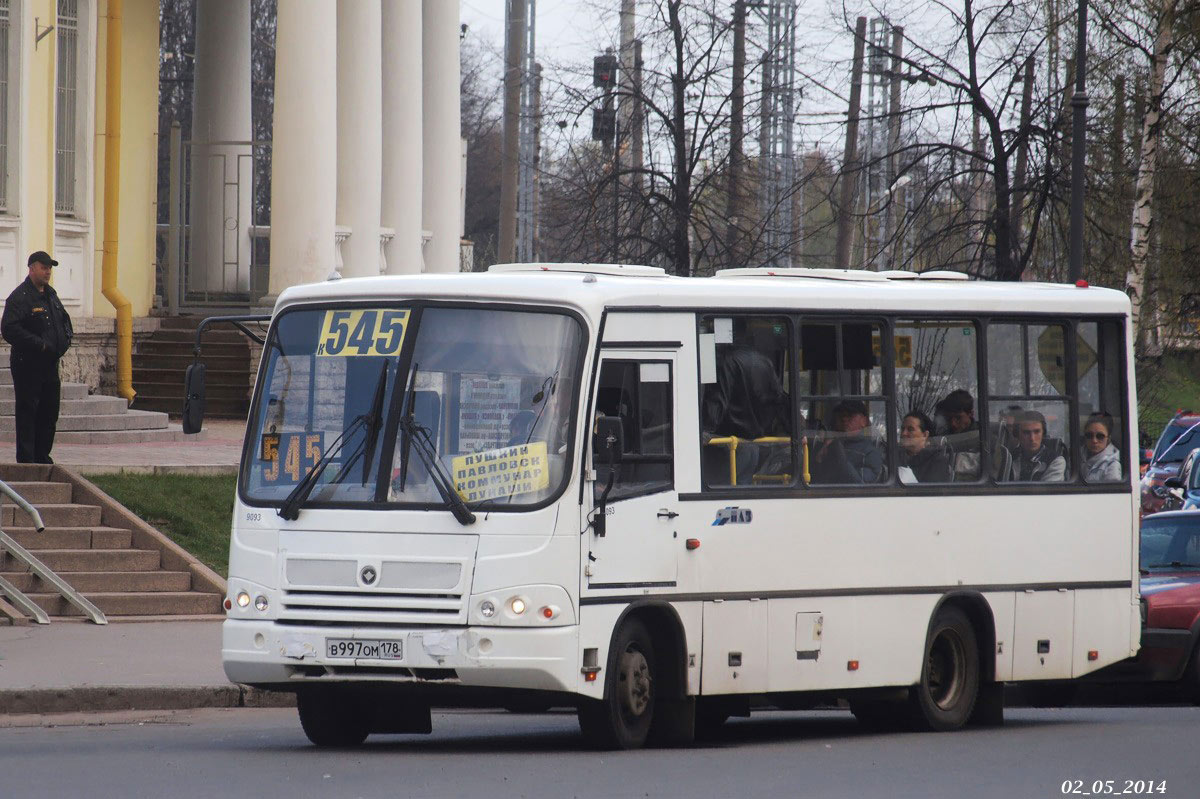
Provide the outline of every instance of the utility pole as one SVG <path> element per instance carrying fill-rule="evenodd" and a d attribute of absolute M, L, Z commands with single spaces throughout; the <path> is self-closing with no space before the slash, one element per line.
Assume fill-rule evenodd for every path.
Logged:
<path fill-rule="evenodd" d="M 888 252 L 887 267 L 891 269 L 898 268 L 898 253 L 900 249 L 897 240 L 900 224 L 897 216 L 902 216 L 904 189 L 896 185 L 899 174 L 899 153 L 901 138 L 901 87 L 902 57 L 904 28 L 900 26 L 892 26 L 892 36 L 889 105 L 889 133 L 887 178 L 888 196 L 886 211 L 885 244 Z"/>
<path fill-rule="evenodd" d="M 794 128 L 796 0 L 768 0 L 766 7 L 768 34 L 763 63 L 763 124 L 760 159 L 762 169 L 761 212 L 764 228 L 766 264 L 786 267 L 791 266 L 792 240 L 794 235 L 791 192 L 795 191 Z"/>
<path fill-rule="evenodd" d="M 517 202 L 516 249 L 517 260 L 521 262 L 532 262 L 536 260 L 535 235 L 537 169 L 540 149 L 540 65 L 536 63 L 535 30 L 536 0 L 521 0 L 527 3 L 525 34 L 527 43 L 522 47 L 519 134 L 519 153 Z"/>
<path fill-rule="evenodd" d="M 1076 81 L 1075 92 L 1072 98 L 1073 115 L 1071 203 L 1069 265 L 1069 282 L 1074 283 L 1082 278 L 1084 219 L 1084 198 L 1085 186 L 1084 179 L 1086 132 L 1086 112 L 1089 102 L 1086 92 L 1086 46 L 1087 0 L 1078 0 L 1078 21 L 1076 48 Z"/>
<path fill-rule="evenodd" d="M 501 193 L 499 223 L 499 245 L 498 260 L 503 263 L 515 261 L 516 220 L 519 148 L 521 86 L 521 64 L 526 41 L 526 21 L 527 0 L 506 0 L 506 27 L 503 122 L 501 164 Z"/>
<path fill-rule="evenodd" d="M 858 175 L 857 144 L 862 83 L 864 49 L 866 38 L 867 17 L 859 16 L 856 23 L 854 57 L 852 70 L 847 132 L 840 178 L 837 235 L 834 266 L 838 268 L 849 268 L 853 217 L 854 189 Z"/>
<path fill-rule="evenodd" d="M 745 159 L 743 147 L 744 129 L 745 32 L 746 14 L 746 0 L 735 0 L 733 15 L 733 49 L 730 124 L 730 153 L 729 157 L 726 213 L 727 223 L 725 242 L 731 267 L 741 266 L 741 226 L 744 216 L 742 183 Z"/>

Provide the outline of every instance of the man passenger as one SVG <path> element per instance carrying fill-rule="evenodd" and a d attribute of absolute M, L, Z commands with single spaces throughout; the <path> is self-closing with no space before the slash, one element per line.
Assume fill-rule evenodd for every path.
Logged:
<path fill-rule="evenodd" d="M 843 400 L 833 407 L 833 428 L 840 436 L 827 441 L 814 451 L 813 483 L 855 484 L 878 483 L 883 476 L 884 466 L 882 454 L 876 444 L 866 432 L 870 427 L 867 404 L 859 400 Z"/>
<path fill-rule="evenodd" d="M 1047 427 L 1044 415 L 1037 411 L 1030 410 L 1023 413 L 1018 422 L 1019 451 L 1013 462 L 1009 479 L 1015 481 L 1031 481 L 1052 482 L 1065 480 L 1066 460 L 1059 450 L 1056 441 L 1047 437 Z"/>
<path fill-rule="evenodd" d="M 935 413 L 943 420 L 942 431 L 953 454 L 952 465 L 955 480 L 974 480 L 978 478 L 980 466 L 980 438 L 979 425 L 975 417 L 975 406 L 973 397 L 970 392 L 964 389 L 956 389 L 948 394 L 935 405 Z"/>

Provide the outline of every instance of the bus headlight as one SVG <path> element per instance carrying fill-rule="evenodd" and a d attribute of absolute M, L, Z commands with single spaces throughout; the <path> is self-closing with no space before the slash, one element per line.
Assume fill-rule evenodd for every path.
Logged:
<path fill-rule="evenodd" d="M 556 585 L 539 584 L 502 588 L 474 595 L 470 598 L 468 623 L 487 626 L 532 627 L 554 627 L 575 624 L 574 604 L 565 589 Z"/>
<path fill-rule="evenodd" d="M 260 594 L 255 597 L 254 604 L 255 608 L 260 612 L 265 612 L 267 609 L 269 604 L 266 596 Z"/>
<path fill-rule="evenodd" d="M 251 600 L 249 593 L 242 591 L 236 595 L 236 602 L 239 608 L 245 608 L 249 606 Z"/>

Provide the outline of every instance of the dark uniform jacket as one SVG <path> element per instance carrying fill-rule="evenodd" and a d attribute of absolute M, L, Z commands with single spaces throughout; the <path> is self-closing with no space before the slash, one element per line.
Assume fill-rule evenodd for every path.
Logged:
<path fill-rule="evenodd" d="M 31 362 L 40 360 L 57 361 L 70 347 L 73 336 L 73 330 L 71 320 L 54 289 L 48 284 L 41 293 L 27 277 L 7 298 L 0 324 L 0 334 L 12 346 L 14 362 L 24 361 Z"/>

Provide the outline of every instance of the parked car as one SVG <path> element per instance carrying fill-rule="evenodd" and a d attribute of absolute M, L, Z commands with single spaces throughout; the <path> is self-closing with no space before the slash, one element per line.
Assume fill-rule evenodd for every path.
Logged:
<path fill-rule="evenodd" d="M 1154 489 L 1164 487 L 1167 478 L 1178 476 L 1182 463 L 1191 451 L 1200 446 L 1200 414 L 1180 410 L 1167 424 L 1154 448 L 1154 453 L 1141 481 L 1141 507 L 1143 515 L 1155 513 L 1163 509 L 1166 497 L 1165 493 Z"/>
<path fill-rule="evenodd" d="M 1186 698 L 1200 705 L 1200 556 L 1200 513 L 1193 511 L 1165 511 L 1143 518 L 1141 523 L 1140 588 L 1142 608 L 1141 649 L 1136 657 L 1111 666 L 1091 676 L 1090 682 L 1175 682 Z"/>
<path fill-rule="evenodd" d="M 1191 451 L 1182 463 L 1179 475 L 1166 478 L 1162 486 L 1151 489 L 1164 498 L 1163 511 L 1178 510 L 1200 510 L 1200 447 Z"/>

